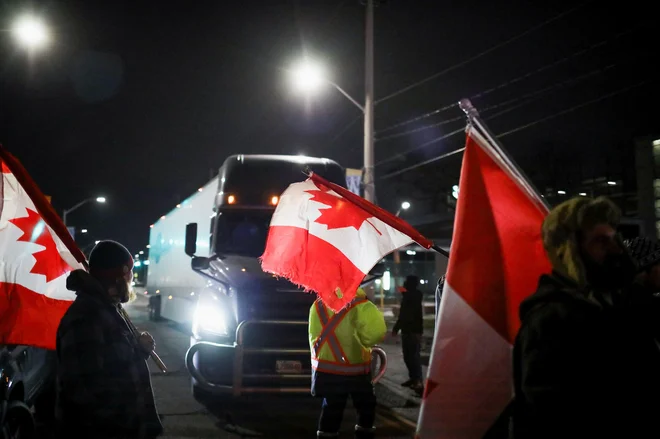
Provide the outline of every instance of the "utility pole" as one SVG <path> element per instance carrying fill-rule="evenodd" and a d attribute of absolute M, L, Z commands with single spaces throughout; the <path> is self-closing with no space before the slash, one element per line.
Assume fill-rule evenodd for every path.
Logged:
<path fill-rule="evenodd" d="M 364 197 L 366 200 L 375 204 L 376 200 L 375 189 L 374 164 L 374 88 L 374 44 L 373 39 L 374 17 L 374 0 L 365 0 L 366 5 L 365 54 L 365 93 L 364 116 Z"/>

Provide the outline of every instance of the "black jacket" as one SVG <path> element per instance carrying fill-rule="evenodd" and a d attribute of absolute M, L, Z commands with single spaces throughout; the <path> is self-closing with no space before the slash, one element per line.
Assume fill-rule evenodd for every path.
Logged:
<path fill-rule="evenodd" d="M 419 334 L 423 334 L 423 293 L 415 287 L 411 287 L 402 293 L 402 299 L 398 319 L 394 327 L 394 331 L 401 331 L 402 333 Z"/>
<path fill-rule="evenodd" d="M 633 438 L 660 437 L 660 423 L 656 421 L 660 408 L 660 351 L 646 325 L 642 311 L 649 303 L 650 295 L 632 291 L 625 294 L 608 294 L 579 291 L 576 286 L 558 275 L 542 276 L 536 293 L 522 303 L 520 308 L 521 328 L 514 344 L 513 361 L 515 400 L 513 407 L 513 438 L 518 439 L 629 437 Z"/>
<path fill-rule="evenodd" d="M 162 425 L 156 410 L 149 371 L 146 361 L 147 356 L 139 347 L 135 338 L 118 309 L 119 305 L 112 304 L 97 281 L 84 271 L 76 270 L 67 278 L 67 288 L 76 291 L 77 297 L 60 322 L 56 336 L 57 366 L 57 416 L 61 438 L 72 437 L 139 439 L 154 438 L 162 433 Z"/>

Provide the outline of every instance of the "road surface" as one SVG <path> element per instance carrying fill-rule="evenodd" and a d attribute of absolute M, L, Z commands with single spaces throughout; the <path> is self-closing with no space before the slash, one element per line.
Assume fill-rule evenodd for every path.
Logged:
<path fill-rule="evenodd" d="M 255 437 L 272 438 L 316 438 L 316 425 L 320 407 L 320 401 L 309 396 L 248 396 L 235 399 L 230 396 L 224 396 L 210 404 L 202 405 L 193 398 L 190 387 L 190 379 L 184 364 L 184 356 L 189 346 L 189 333 L 169 322 L 149 322 L 146 311 L 147 297 L 139 296 L 137 300 L 125 307 L 138 329 L 149 331 L 157 342 L 156 350 L 168 368 L 167 374 L 162 374 L 150 359 L 149 363 L 158 408 L 164 419 L 165 433 L 163 439 L 190 439 Z M 410 426 L 394 417 L 386 408 L 380 406 L 377 421 L 377 438 L 412 438 L 414 433 Z M 351 437 L 355 422 L 355 416 L 349 402 L 342 428 L 342 437 Z"/>

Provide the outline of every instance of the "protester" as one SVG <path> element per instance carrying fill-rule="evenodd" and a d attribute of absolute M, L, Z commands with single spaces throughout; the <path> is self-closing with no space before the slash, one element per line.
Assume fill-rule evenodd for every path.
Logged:
<path fill-rule="evenodd" d="M 133 260 L 127 249 L 115 241 L 102 241 L 92 250 L 89 260 L 89 274 L 82 270 L 73 271 L 67 279 L 67 288 L 76 292 L 77 297 L 62 319 L 57 332 L 56 345 L 58 363 L 57 368 L 57 418 L 61 438 L 130 439 L 152 439 L 162 434 L 162 425 L 156 410 L 149 371 L 146 361 L 155 346 L 153 338 L 147 333 L 142 333 L 137 339 L 121 312 L 122 304 L 130 301 Z"/>
<path fill-rule="evenodd" d="M 387 331 L 383 315 L 377 307 L 367 299 L 363 288 L 358 288 L 355 300 L 336 314 L 319 299 L 311 306 L 309 317 L 309 339 L 312 356 L 312 395 L 323 399 L 322 409 L 317 432 L 319 438 L 334 438 L 338 437 L 347 401 L 350 395 L 358 416 L 355 434 L 355 439 L 369 439 L 374 437 L 376 401 L 371 373 L 371 348 L 382 341 Z"/>
<path fill-rule="evenodd" d="M 409 379 L 401 386 L 408 387 L 420 393 L 423 388 L 423 381 L 421 359 L 421 345 L 423 334 L 423 293 L 418 289 L 419 279 L 417 276 L 409 275 L 405 280 L 402 291 L 402 298 L 401 305 L 397 321 L 394 326 L 391 334 L 396 337 L 401 330 L 403 358 L 409 373 Z"/>
<path fill-rule="evenodd" d="M 514 345 L 514 375 L 515 401 L 513 407 L 513 437 L 519 439 L 629 437 L 660 437 L 660 424 L 655 421 L 659 408 L 658 369 L 647 365 L 656 363 L 657 350 L 648 343 L 649 337 L 634 324 L 626 294 L 635 274 L 635 266 L 616 231 L 620 218 L 619 209 L 608 199 L 580 197 L 561 203 L 549 213 L 542 226 L 542 239 L 553 269 L 552 273 L 541 276 L 537 292 L 520 305 L 521 327 Z"/>

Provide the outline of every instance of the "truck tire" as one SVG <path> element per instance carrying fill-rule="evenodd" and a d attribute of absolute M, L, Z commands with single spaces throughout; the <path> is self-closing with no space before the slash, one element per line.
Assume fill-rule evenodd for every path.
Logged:
<path fill-rule="evenodd" d="M 55 383 L 53 382 L 48 384 L 34 402 L 34 413 L 35 423 L 41 427 L 46 428 L 55 424 L 55 414 L 56 392 Z"/>
<path fill-rule="evenodd" d="M 1 427 L 1 435 L 2 439 L 36 439 L 36 425 L 30 409 L 27 405 L 20 401 L 12 401 L 7 404 L 4 416 L 4 421 Z"/>
<path fill-rule="evenodd" d="M 213 399 L 212 394 L 206 390 L 205 390 L 196 384 L 191 378 L 191 388 L 193 396 L 195 400 L 202 404 L 206 404 L 210 403 Z"/>

